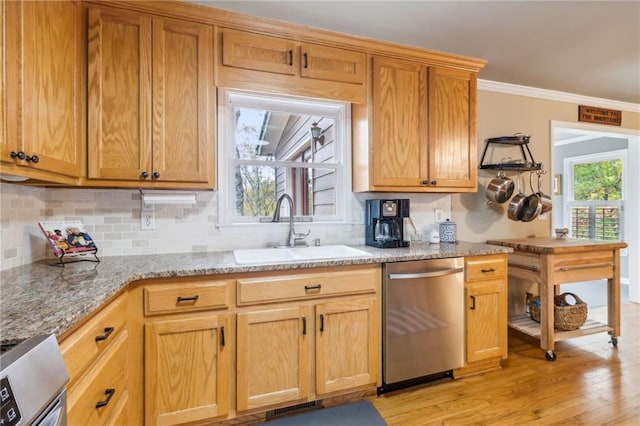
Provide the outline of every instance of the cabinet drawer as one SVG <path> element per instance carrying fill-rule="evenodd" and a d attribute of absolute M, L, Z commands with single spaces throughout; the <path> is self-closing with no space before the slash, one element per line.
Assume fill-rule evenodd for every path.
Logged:
<path fill-rule="evenodd" d="M 76 382 L 90 364 L 94 362 L 111 344 L 122 330 L 126 327 L 127 311 L 127 294 L 125 293 L 112 302 L 105 308 L 99 312 L 83 326 L 60 344 L 62 354 L 70 376 L 69 386 Z"/>
<path fill-rule="evenodd" d="M 215 309 L 226 309 L 229 305 L 229 301 L 230 289 L 233 282 L 232 280 L 226 281 L 211 281 L 195 283 L 178 283 L 160 284 L 144 287 L 144 305 L 145 315 L 150 315 L 187 312 Z"/>
<path fill-rule="evenodd" d="M 553 284 L 569 283 L 571 282 L 607 279 L 614 276 L 614 262 L 613 251 L 609 250 L 607 251 L 599 251 L 580 253 L 573 253 L 561 254 L 550 256 L 552 264 L 553 276 Z"/>
<path fill-rule="evenodd" d="M 299 274 L 264 276 L 253 278 L 237 279 L 238 293 L 238 305 L 244 304 L 306 299 L 336 295 L 372 293 L 378 288 L 381 277 L 380 267 L 376 265 L 367 265 L 362 267 L 358 267 L 335 271 L 320 270 L 312 272 Z"/>
<path fill-rule="evenodd" d="M 119 334 L 113 344 L 98 360 L 85 377 L 69 390 L 68 399 L 68 424 L 73 425 L 104 425 L 109 423 L 114 415 L 123 416 L 122 409 L 127 410 L 126 404 L 128 399 L 127 379 L 129 375 L 127 351 L 128 343 L 128 334 L 126 330 Z"/>
<path fill-rule="evenodd" d="M 490 280 L 498 278 L 505 278 L 507 269 L 506 255 L 500 255 L 482 256 L 465 258 L 465 281 L 477 281 Z"/>

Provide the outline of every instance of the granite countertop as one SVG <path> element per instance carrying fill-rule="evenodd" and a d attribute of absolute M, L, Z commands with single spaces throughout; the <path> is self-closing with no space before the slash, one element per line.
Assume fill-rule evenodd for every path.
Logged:
<path fill-rule="evenodd" d="M 459 242 L 455 244 L 438 244 L 418 243 L 408 248 L 388 249 L 379 249 L 362 245 L 352 247 L 371 253 L 371 257 L 330 260 L 320 260 L 272 264 L 236 265 L 231 251 L 223 252 L 103 257 L 100 262 L 80 262 L 70 263 L 63 267 L 52 266 L 53 260 L 42 261 L 0 272 L 0 346 L 7 348 L 35 335 L 44 334 L 61 335 L 94 311 L 133 281 L 143 279 L 253 272 L 378 263 L 505 253 L 512 252 L 511 248 L 479 243 Z"/>

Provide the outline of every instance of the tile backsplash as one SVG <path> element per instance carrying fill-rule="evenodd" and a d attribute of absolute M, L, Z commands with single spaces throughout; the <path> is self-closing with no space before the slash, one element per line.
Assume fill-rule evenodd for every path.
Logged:
<path fill-rule="evenodd" d="M 101 256 L 218 251 L 264 246 L 271 241 L 285 240 L 288 224 L 258 224 L 238 226 L 219 226 L 217 192 L 211 191 L 197 191 L 197 205 L 154 205 L 155 230 L 141 230 L 141 197 L 138 190 L 122 189 L 83 189 L 39 188 L 6 183 L 0 183 L 0 240 L 1 248 L 0 271 L 53 256 L 39 227 L 38 222 L 56 220 L 80 220 L 85 224 L 86 230 L 96 242 Z M 447 194 L 348 194 L 353 197 L 351 223 L 296 223 L 296 230 L 311 230 L 308 242 L 320 237 L 322 244 L 362 244 L 364 240 L 364 201 L 370 198 L 409 198 L 411 202 L 411 216 L 419 234 L 428 237 L 428 232 L 435 226 L 433 210 L 442 210 L 445 218 L 449 217 L 451 210 L 451 196 Z"/>

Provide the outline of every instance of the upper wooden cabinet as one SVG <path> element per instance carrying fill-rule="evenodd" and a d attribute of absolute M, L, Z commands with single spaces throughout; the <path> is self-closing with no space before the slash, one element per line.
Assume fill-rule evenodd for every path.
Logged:
<path fill-rule="evenodd" d="M 217 86 L 257 90 L 270 92 L 327 98 L 355 102 L 364 102 L 366 95 L 366 53 L 316 44 L 298 42 L 294 40 L 228 29 L 220 29 L 219 36 L 221 43 L 219 58 L 220 63 L 217 69 Z"/>
<path fill-rule="evenodd" d="M 422 63 L 375 56 L 372 63 L 371 103 L 367 105 L 353 105 L 354 152 L 353 157 L 353 191 L 450 192 L 476 192 L 477 178 L 476 155 L 476 76 L 474 72 L 427 65 Z"/>
<path fill-rule="evenodd" d="M 75 183 L 81 172 L 83 139 L 82 86 L 83 55 L 82 48 L 82 16 L 80 3 L 73 1 L 42 2 L 38 1 L 3 1 L 3 58 L 6 62 L 2 68 L 2 106 L 0 110 L 4 122 L 0 126 L 3 135 L 0 146 L 0 172 L 42 180 L 64 183 Z"/>
<path fill-rule="evenodd" d="M 212 77 L 213 57 L 213 35 L 211 26 L 108 8 L 91 7 L 88 12 L 88 179 L 113 180 L 112 186 L 138 186 L 171 187 L 178 183 L 190 183 L 192 187 L 212 188 L 214 184 L 214 151 L 215 100 Z"/>

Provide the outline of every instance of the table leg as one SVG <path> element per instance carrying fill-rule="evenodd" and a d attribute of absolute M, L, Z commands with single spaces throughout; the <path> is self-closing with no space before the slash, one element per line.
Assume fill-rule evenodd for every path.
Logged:
<path fill-rule="evenodd" d="M 620 336 L 620 272 L 619 268 L 620 262 L 620 254 L 619 249 L 614 250 L 613 276 L 607 280 L 608 293 L 607 297 L 608 317 L 608 326 L 614 329 L 608 333 L 614 337 Z"/>
<path fill-rule="evenodd" d="M 548 356 L 554 349 L 554 301 L 555 287 L 553 283 L 553 272 L 551 268 L 552 263 L 549 255 L 541 257 L 542 262 L 541 281 L 539 285 L 541 308 L 541 328 L 540 345 L 543 350 L 547 351 Z"/>

